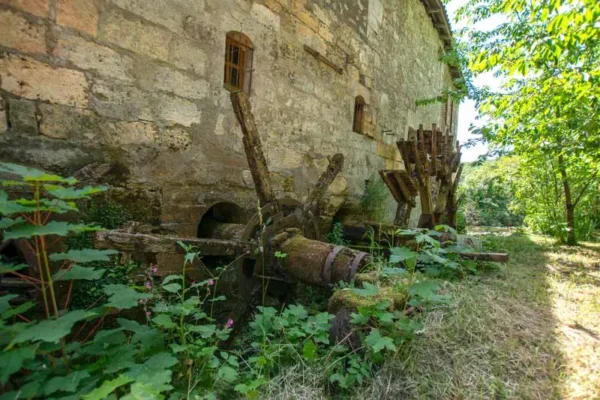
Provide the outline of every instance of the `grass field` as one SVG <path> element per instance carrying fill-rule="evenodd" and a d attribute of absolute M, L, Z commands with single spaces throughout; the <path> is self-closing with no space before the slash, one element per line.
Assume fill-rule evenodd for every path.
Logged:
<path fill-rule="evenodd" d="M 374 381 L 356 392 L 353 399 L 554 399 L 600 399 L 600 244 L 585 243 L 573 248 L 558 245 L 547 238 L 519 233 L 506 232 L 484 236 L 487 250 L 509 251 L 512 260 L 506 265 L 494 266 L 478 275 L 459 281 L 445 284 L 444 291 L 452 298 L 448 304 L 426 312 L 425 329 L 410 346 L 403 349 L 378 372 Z M 325 399 L 321 372 L 296 366 L 268 385 L 265 396 L 274 399 Z"/>
<path fill-rule="evenodd" d="M 444 399 L 511 398 L 536 399 L 600 399 L 600 244 L 584 243 L 577 247 L 560 246 L 543 237 L 513 233 L 506 236 L 496 235 L 487 237 L 488 249 L 509 251 L 512 259 L 506 266 L 448 285 L 447 291 L 452 297 L 450 304 L 428 313 L 426 317 L 426 330 L 395 361 L 389 362 L 379 374 L 376 382 L 356 397 L 361 398 L 393 399 L 400 398 Z"/>

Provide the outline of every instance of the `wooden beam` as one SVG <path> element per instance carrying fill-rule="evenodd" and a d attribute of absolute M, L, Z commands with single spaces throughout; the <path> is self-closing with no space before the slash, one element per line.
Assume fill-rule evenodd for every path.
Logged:
<path fill-rule="evenodd" d="M 110 231 L 100 231 L 95 233 L 94 244 L 97 249 L 113 249 L 125 252 L 150 253 L 158 253 L 185 254 L 184 249 L 176 243 L 180 241 L 198 249 L 202 255 L 211 256 L 237 256 L 246 253 L 251 254 L 253 247 L 249 244 L 230 240 L 185 238 L 144 234 L 128 233 L 117 230 Z"/>
<path fill-rule="evenodd" d="M 306 51 L 318 60 L 324 63 L 333 69 L 339 74 L 343 74 L 343 68 L 342 68 L 338 66 L 318 52 L 318 51 L 306 45 L 304 45 L 304 50 Z"/>
<path fill-rule="evenodd" d="M 264 154 L 262 150 L 262 146 L 260 138 L 251 109 L 251 106 L 246 93 L 242 91 L 231 92 L 231 99 L 234 111 L 242 130 L 244 148 L 256 191 L 261 207 L 276 200 L 274 192 L 271 186 L 269 172 Z"/>

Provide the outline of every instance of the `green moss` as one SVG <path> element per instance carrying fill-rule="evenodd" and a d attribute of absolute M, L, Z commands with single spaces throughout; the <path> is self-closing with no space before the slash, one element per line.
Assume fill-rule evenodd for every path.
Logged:
<path fill-rule="evenodd" d="M 328 311 L 333 314 L 344 308 L 352 310 L 355 310 L 360 307 L 372 307 L 384 301 L 391 301 L 394 309 L 402 310 L 404 308 L 407 298 L 406 294 L 389 287 L 380 287 L 379 291 L 376 295 L 366 296 L 362 296 L 352 289 L 342 289 L 335 292 L 332 296 L 329 302 Z"/>
<path fill-rule="evenodd" d="M 384 182 L 379 177 L 374 175 L 367 182 L 363 196 L 361 197 L 360 204 L 362 211 L 366 218 L 372 221 L 381 222 L 385 220 L 387 212 L 386 205 L 389 196 L 389 192 Z"/>

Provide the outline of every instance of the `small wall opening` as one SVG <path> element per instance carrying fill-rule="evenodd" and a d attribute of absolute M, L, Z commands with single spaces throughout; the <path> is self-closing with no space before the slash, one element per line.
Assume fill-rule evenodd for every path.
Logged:
<path fill-rule="evenodd" d="M 245 214 L 242 208 L 234 203 L 228 202 L 219 202 L 210 207 L 202 216 L 197 228 L 197 238 L 214 238 L 220 224 L 245 224 L 246 222 Z"/>
<path fill-rule="evenodd" d="M 202 216 L 197 228 L 197 238 L 213 238 L 229 240 L 235 240 L 239 235 L 245 226 L 247 219 L 244 210 L 235 203 L 227 202 L 219 202 L 210 207 Z M 228 265 L 232 261 L 232 257 L 218 256 L 202 256 L 201 261 L 207 268 L 212 269 Z"/>
<path fill-rule="evenodd" d="M 364 125 L 365 101 L 362 96 L 357 96 L 355 99 L 354 112 L 353 127 L 353 131 L 357 133 L 364 133 Z"/>

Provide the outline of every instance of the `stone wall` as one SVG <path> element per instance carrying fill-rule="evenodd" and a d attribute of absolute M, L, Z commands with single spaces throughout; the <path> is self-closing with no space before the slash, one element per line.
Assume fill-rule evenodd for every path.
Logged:
<path fill-rule="evenodd" d="M 202 213 L 214 202 L 231 200 L 251 212 L 257 204 L 242 145 L 241 134 L 222 81 L 226 32 L 239 30 L 254 43 L 251 101 L 278 196 L 301 201 L 327 164 L 327 156 L 341 151 L 346 159 L 345 168 L 333 186 L 328 212 L 333 215 L 343 203 L 356 204 L 364 190 L 366 180 L 375 176 L 380 169 L 398 167 L 400 158 L 394 142 L 420 123 L 444 125 L 444 107 L 440 103 L 417 108 L 415 101 L 440 95 L 443 89 L 452 85 L 450 69 L 438 61 L 443 44 L 420 0 L 37 0 L 0 0 L 0 159 L 37 166 L 69 175 L 90 163 L 108 163 L 112 167 L 104 179 L 122 196 L 146 197 L 153 208 L 149 222 L 171 225 L 181 234 L 194 235 Z M 352 132 L 354 100 L 359 94 L 367 102 L 365 135 Z M 306 44 L 343 69 L 341 74 L 304 50 Z M 396 210 L 390 198 L 390 220 Z"/>

